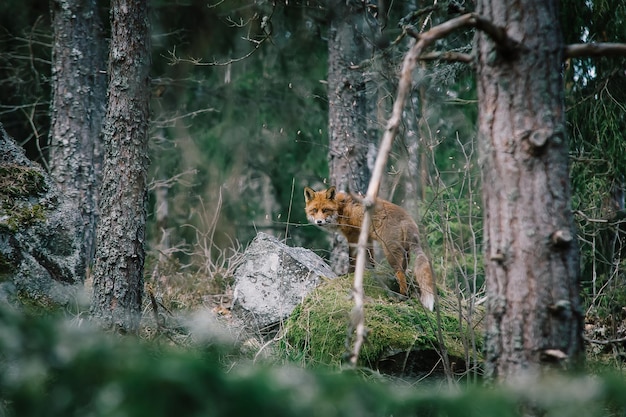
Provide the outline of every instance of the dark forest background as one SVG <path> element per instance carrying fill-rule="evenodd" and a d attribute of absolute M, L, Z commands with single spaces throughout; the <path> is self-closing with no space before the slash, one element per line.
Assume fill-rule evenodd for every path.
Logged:
<path fill-rule="evenodd" d="M 164 283 L 171 277 L 203 277 L 213 284 L 212 291 L 226 290 L 236 257 L 259 230 L 284 238 L 289 244 L 310 248 L 328 258 L 329 237 L 306 223 L 303 211 L 302 187 L 320 188 L 328 181 L 327 14 L 323 2 L 152 1 L 150 19 L 153 43 L 151 77 L 149 236 L 147 278 Z M 436 269 L 450 291 L 480 298 L 483 291 L 481 186 L 475 142 L 476 90 L 470 65 L 429 60 L 415 75 L 415 86 L 399 139 L 395 142 L 381 196 L 407 207 L 425 230 Z M 624 199 L 626 160 L 626 64 L 623 57 L 569 60 L 564 67 L 573 203 L 582 254 L 582 287 L 588 320 L 598 325 L 604 338 L 623 338 L 624 305 L 626 301 Z M 8 133 L 26 149 L 29 157 L 47 167 L 50 123 L 50 60 L 52 35 L 48 2 L 39 0 L 5 1 L 0 4 L 0 119 Z M 367 93 L 378 106 L 368 114 L 368 133 L 374 145 L 380 136 L 394 98 L 397 69 L 407 44 L 396 40 L 401 33 L 398 23 L 409 12 L 428 5 L 413 2 L 392 7 L 366 61 Z M 626 39 L 626 5 L 618 1 L 561 2 L 565 42 L 617 42 Z M 473 33 L 460 33 L 441 41 L 446 50 L 469 52 Z M 448 19 L 447 7 L 434 8 L 425 23 L 429 25 Z M 108 4 L 100 8 L 102 22 L 108 22 Z M 419 175 L 410 170 L 417 163 Z"/>

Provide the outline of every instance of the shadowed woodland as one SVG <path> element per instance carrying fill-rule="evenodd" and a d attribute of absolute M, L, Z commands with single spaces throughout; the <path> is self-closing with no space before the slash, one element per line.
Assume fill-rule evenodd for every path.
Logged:
<path fill-rule="evenodd" d="M 122 121 L 139 120 L 128 161 L 146 172 L 134 207 L 122 206 L 146 220 L 132 236 L 141 236 L 138 316 L 124 330 L 140 338 L 92 329 L 90 317 L 109 320 L 98 308 L 111 302 L 95 298 L 52 307 L 26 299 L 20 312 L 0 307 L 0 415 L 137 415 L 261 415 L 549 415 L 624 415 L 626 324 L 626 140 L 626 52 L 626 6 L 619 1 L 547 2 L 560 24 L 560 37 L 546 41 L 540 24 L 524 36 L 525 14 L 512 5 L 504 23 L 484 2 L 344 2 L 152 1 L 136 25 L 149 24 L 142 59 L 116 59 L 114 54 L 124 10 L 124 1 L 82 4 L 72 1 L 6 0 L 0 6 L 0 122 L 31 159 L 41 165 L 82 209 L 86 291 L 89 299 L 113 275 L 101 260 L 114 261 L 119 241 L 105 245 L 108 211 L 120 199 L 104 197 L 107 189 L 124 171 L 116 157 L 128 154 L 109 147 Z M 376 195 L 404 207 L 416 221 L 437 278 L 440 304 L 448 310 L 433 323 L 446 330 L 452 314 L 464 330 L 457 354 L 467 362 L 444 377 L 396 381 L 370 369 L 366 360 L 351 368 L 343 358 L 310 357 L 294 348 L 287 336 L 273 348 L 195 332 L 193 316 L 204 310 L 228 322 L 235 275 L 246 247 L 259 232 L 270 233 L 289 245 L 311 249 L 344 274 L 346 249 L 338 237 L 306 223 L 302 190 L 308 186 L 318 191 L 329 186 L 369 196 L 377 155 L 390 131 L 394 134 Z M 537 387 L 531 382 L 484 388 L 482 381 L 516 381 L 498 360 L 511 352 L 490 349 L 490 342 L 506 336 L 507 315 L 498 311 L 499 295 L 513 291 L 503 276 L 516 270 L 516 262 L 537 255 L 526 247 L 515 256 L 515 242 L 534 242 L 530 230 L 544 232 L 550 265 L 523 276 L 521 282 L 566 282 L 562 297 L 549 301 L 549 318 L 537 327 L 568 333 L 574 342 L 556 346 L 550 340 L 523 359 L 547 369 Z M 91 73 L 89 100 L 76 105 L 87 112 L 64 125 L 64 106 L 77 101 L 71 82 Z M 146 108 L 127 113 L 121 106 L 115 119 L 113 100 L 144 81 Z M 526 72 L 515 64 L 530 62 L 535 50 L 556 62 L 557 71 L 539 65 Z M 83 44 L 69 49 L 58 39 L 64 21 L 69 34 L 85 30 Z M 507 186 L 501 167 L 513 177 L 528 166 L 546 173 Z M 0 170 L 2 209 L 9 208 L 10 171 Z M 527 226 L 532 216 L 548 223 L 565 213 L 553 232 Z M 405 78 L 402 70 L 419 41 L 428 44 Z M 117 69 L 135 74 L 138 81 L 111 87 Z M 94 56 L 70 75 L 63 62 L 83 62 L 88 49 Z M 532 284 L 525 301 L 537 296 L 540 310 L 544 290 Z M 503 120 L 498 113 L 504 107 L 528 109 Z M 549 125 L 518 128 L 537 114 Z M 395 110 L 403 80 L 409 80 L 402 108 Z M 88 141 L 89 159 L 74 158 Z M 383 255 L 376 250 L 377 269 L 386 267 Z M 499 149 L 498 133 L 512 138 Z M 572 327 L 554 325 L 565 316 Z M 393 317 L 383 305 L 375 313 Z M 449 387 L 465 388 L 447 397 Z M 547 186 L 532 189 L 548 176 Z M 69 148 L 64 140 L 84 145 Z"/>

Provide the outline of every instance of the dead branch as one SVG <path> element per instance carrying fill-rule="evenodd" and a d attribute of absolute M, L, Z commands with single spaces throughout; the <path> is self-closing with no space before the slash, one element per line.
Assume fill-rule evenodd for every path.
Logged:
<path fill-rule="evenodd" d="M 508 36 L 505 28 L 495 25 L 489 20 L 477 14 L 473 13 L 472 12 L 470 24 L 477 29 L 482 31 L 489 35 L 501 51 L 511 52 L 523 48 L 523 45 Z"/>
<path fill-rule="evenodd" d="M 272 34 L 272 29 L 271 20 L 276 9 L 276 4 L 273 4 L 271 13 L 262 16 L 260 26 L 262 31 L 257 38 L 253 38 L 250 33 L 253 21 L 259 20 L 259 13 L 254 13 L 252 17 L 247 20 L 240 19 L 238 22 L 229 17 L 225 18 L 231 27 L 240 28 L 248 27 L 248 35 L 240 38 L 249 42 L 253 46 L 250 50 L 242 56 L 221 61 L 214 59 L 210 62 L 206 62 L 199 58 L 182 58 L 177 56 L 175 48 L 168 52 L 169 58 L 169 65 L 175 65 L 181 63 L 189 63 L 198 66 L 228 66 L 234 63 L 242 61 L 250 57 L 267 41 L 273 43 L 271 38 Z M 221 1 L 213 5 L 209 5 L 209 7 L 215 7 L 222 3 Z"/>
<path fill-rule="evenodd" d="M 262 38 L 258 40 L 247 37 L 242 37 L 242 39 L 246 40 L 252 44 L 252 48 L 245 54 L 240 57 L 228 59 L 224 61 L 219 61 L 215 59 L 210 62 L 203 61 L 202 58 L 182 58 L 177 55 L 175 48 L 168 52 L 169 65 L 176 65 L 180 63 L 188 63 L 197 66 L 227 66 L 231 64 L 245 60 L 254 54 L 262 45 L 266 41 L 270 40 L 270 35 L 266 33 Z"/>
<path fill-rule="evenodd" d="M 576 44 L 566 45 L 564 49 L 564 59 L 573 58 L 608 56 L 626 56 L 626 43 L 584 43 L 582 44 Z M 434 52 L 420 55 L 419 59 L 423 61 L 434 61 L 436 60 L 452 62 L 459 62 L 471 64 L 473 62 L 473 58 L 471 54 L 467 54 L 447 51 L 449 52 Z"/>
<path fill-rule="evenodd" d="M 412 73 L 424 50 L 437 40 L 445 37 L 453 31 L 467 27 L 473 27 L 484 32 L 491 37 L 501 51 L 509 53 L 520 49 L 524 46 L 508 36 L 505 29 L 495 25 L 489 20 L 475 13 L 468 13 L 440 24 L 423 33 L 408 30 L 404 32 L 414 37 L 414 42 L 404 58 L 400 76 L 396 98 L 393 105 L 392 113 L 387 123 L 377 156 L 369 185 L 363 202 L 365 211 L 358 242 L 353 289 L 355 304 L 351 315 L 353 319 L 350 329 L 355 331 L 355 340 L 353 349 L 350 355 L 350 364 L 356 366 L 361 346 L 364 342 L 366 332 L 364 322 L 363 299 L 363 276 L 367 255 L 368 230 L 371 223 L 371 216 L 393 141 L 398 131 L 407 97 L 412 86 Z M 613 54 L 626 55 L 626 45 L 616 44 L 587 44 L 585 45 L 570 45 L 565 48 L 565 56 L 583 56 L 591 53 L 599 55 Z"/>
<path fill-rule="evenodd" d="M 564 51 L 564 58 L 596 57 L 599 56 L 626 56 L 626 44 L 622 43 L 585 43 L 581 44 L 576 44 L 566 45 Z"/>
<path fill-rule="evenodd" d="M 465 27 L 472 27 L 486 33 L 496 44 L 501 51 L 509 53 L 523 48 L 522 44 L 508 36 L 505 28 L 496 25 L 488 19 L 476 13 L 468 13 L 436 26 L 426 32 L 420 33 L 408 27 L 403 32 L 418 40 L 423 39 L 427 42 L 426 47 L 436 40 L 446 36 L 453 31 Z M 606 56 L 626 56 L 626 43 L 583 43 L 564 46 L 564 58 L 572 58 Z M 471 63 L 473 58 L 469 55 L 451 52 L 437 52 L 418 56 L 422 60 L 441 60 Z"/>
<path fill-rule="evenodd" d="M 586 336 L 583 335 L 583 339 L 589 343 L 597 344 L 601 345 L 618 344 L 626 342 L 626 337 L 619 338 L 615 339 L 603 340 L 599 340 L 591 339 Z"/>
<path fill-rule="evenodd" d="M 500 50 L 510 52 L 522 48 L 521 44 L 508 36 L 505 28 L 496 25 L 488 19 L 476 13 L 468 13 L 440 24 L 423 33 L 418 33 L 414 31 L 406 31 L 409 35 L 417 39 L 425 39 L 429 45 L 436 40 L 444 37 L 455 30 L 466 27 L 472 27 L 482 31 L 489 35 L 496 44 Z"/>
<path fill-rule="evenodd" d="M 437 40 L 447 35 L 456 29 L 470 25 L 473 20 L 473 14 L 469 14 L 453 19 L 434 27 L 420 35 L 404 57 L 397 93 L 396 99 L 381 142 L 371 179 L 363 203 L 365 208 L 365 212 L 358 243 L 353 288 L 353 295 L 355 303 L 351 316 L 357 320 L 351 324 L 355 332 L 355 340 L 353 349 L 350 356 L 350 365 L 356 366 L 361 346 L 364 342 L 366 331 L 364 323 L 364 310 L 363 277 L 367 255 L 368 230 L 371 223 L 371 215 L 394 138 L 397 134 L 401 120 L 403 110 L 412 85 L 412 73 L 423 50 Z"/>
<path fill-rule="evenodd" d="M 473 57 L 471 54 L 467 54 L 455 52 L 434 52 L 420 55 L 419 59 L 423 61 L 436 61 L 434 60 L 453 62 L 460 62 L 470 64 L 473 62 Z"/>
<path fill-rule="evenodd" d="M 502 52 L 510 53 L 523 47 L 523 45 L 508 36 L 505 29 L 495 25 L 489 20 L 475 13 L 468 13 L 436 26 L 425 32 L 420 33 L 410 28 L 405 28 L 404 32 L 416 39 L 425 41 L 424 49 L 436 40 L 444 37 L 456 30 L 466 27 L 472 27 L 482 31 L 489 35 Z M 472 55 L 453 52 L 435 52 L 433 53 L 419 55 L 418 59 L 423 60 L 439 60 L 472 63 Z"/>

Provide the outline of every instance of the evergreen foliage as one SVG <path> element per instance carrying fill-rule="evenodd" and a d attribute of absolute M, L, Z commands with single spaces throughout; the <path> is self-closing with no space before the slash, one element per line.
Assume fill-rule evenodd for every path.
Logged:
<path fill-rule="evenodd" d="M 301 6 L 273 8 L 266 4 L 238 4 L 228 1 L 207 9 L 205 2 L 192 2 L 184 6 L 176 5 L 180 21 L 169 19 L 171 5 L 164 3 L 157 6 L 157 30 L 164 35 L 153 56 L 170 57 L 171 67 L 161 61 L 154 66 L 164 71 L 159 76 L 162 93 L 153 106 L 161 109 L 156 124 L 159 129 L 159 147 L 165 147 L 166 153 L 155 148 L 153 163 L 155 179 L 166 179 L 183 172 L 193 171 L 189 186 L 173 185 L 171 200 L 175 202 L 169 221 L 174 245 L 193 243 L 191 229 L 179 227 L 186 224 L 201 226 L 203 214 L 192 209 L 198 203 L 186 204 L 190 194 L 201 197 L 210 213 L 220 210 L 221 214 L 215 237 L 219 247 L 230 245 L 232 241 L 249 242 L 259 230 L 268 229 L 277 234 L 287 233 L 298 244 L 314 235 L 309 228 L 296 227 L 303 219 L 303 201 L 295 191 L 326 176 L 326 125 L 327 113 L 325 84 L 326 62 L 325 43 L 320 39 L 318 23 L 314 20 L 315 12 Z M 262 39 L 261 18 L 271 16 L 273 35 L 253 54 L 237 62 Z M 198 34 L 192 21 L 181 17 L 191 15 L 215 23 Z M 216 195 L 221 195 L 221 206 L 217 205 Z M 216 38 L 224 39 L 215 45 Z M 199 61 L 207 65 L 193 65 Z M 180 13 L 181 7 L 189 12 Z"/>
<path fill-rule="evenodd" d="M 626 57 L 601 57 L 571 60 L 567 62 L 565 74 L 568 125 L 571 151 L 571 176 L 573 191 L 572 206 L 578 222 L 582 257 L 582 289 L 587 307 L 588 319 L 603 327 L 605 323 L 612 330 L 603 337 L 615 338 L 624 337 L 622 306 L 626 300 L 626 231 L 624 197 L 626 190 L 626 141 L 624 135 L 626 128 L 626 75 L 623 70 L 626 63 Z M 562 9 L 565 39 L 567 43 L 598 42 L 623 42 L 626 38 L 626 5 L 619 1 L 610 0 L 587 2 L 567 2 Z"/>
<path fill-rule="evenodd" d="M 223 256 L 243 248 L 259 229 L 268 229 L 325 255 L 328 236 L 305 223 L 301 187 L 318 185 L 328 177 L 327 156 L 326 46 L 324 12 L 315 3 L 211 2 L 200 0 L 177 2 L 153 1 L 153 89 L 151 145 L 153 189 L 162 184 L 169 188 L 171 247 L 163 264 L 153 250 L 152 262 L 160 268 L 151 283 L 166 285 L 176 296 L 163 302 L 173 309 L 188 309 L 205 302 L 208 293 L 227 292 L 232 276 Z M 407 415 L 520 416 L 519 401 L 529 401 L 546 410 L 546 415 L 624 415 L 626 387 L 620 377 L 555 379 L 536 387 L 518 386 L 503 390 L 472 387 L 455 392 L 407 389 L 320 368 L 321 364 L 337 368 L 341 362 L 350 310 L 349 280 L 329 283 L 319 291 L 336 291 L 334 297 L 311 296 L 290 321 L 285 348 L 298 364 L 317 368 L 238 366 L 228 373 L 233 363 L 241 360 L 230 348 L 214 345 L 189 349 L 173 348 L 103 335 L 78 320 L 69 323 L 51 318 L 33 318 L 0 308 L 0 416 L 145 415 Z M 475 360 L 482 347 L 466 329 L 481 325 L 475 304 L 483 292 L 481 182 L 475 150 L 476 88 L 467 65 L 429 62 L 415 77 L 416 91 L 390 161 L 384 196 L 405 207 L 418 201 L 414 216 L 424 228 L 437 274 L 451 304 L 453 287 L 461 323 L 448 314 L 444 320 L 447 332 L 461 337 L 447 347 Z M 623 57 L 568 61 L 565 72 L 572 182 L 583 258 L 583 290 L 598 340 L 619 339 L 624 337 L 625 270 L 623 205 L 619 207 L 619 190 L 624 191 L 626 90 Z M 2 54 L 0 58 L 0 119 L 13 136 L 26 143 L 30 158 L 45 162 L 48 122 L 50 33 L 47 0 L 6 1 L 0 3 Z M 626 10 L 622 1 L 565 1 L 562 8 L 565 43 L 625 41 Z M 372 365 L 381 352 L 375 335 L 400 337 L 405 347 L 415 343 L 427 346 L 436 342 L 432 335 L 399 332 L 400 323 L 427 329 L 433 322 L 418 306 L 389 303 L 385 294 L 374 291 L 366 315 L 373 334 L 363 351 L 363 364 Z M 403 52 L 401 43 L 376 53 L 369 64 L 375 77 L 381 116 L 374 124 L 383 129 L 385 112 L 394 95 L 395 66 Z M 594 351 L 612 357 L 611 366 L 622 369 L 623 343 L 601 343 Z M 445 49 L 467 52 L 473 33 L 467 32 L 441 42 Z M 400 33 L 394 23 L 406 10 L 392 10 L 384 36 L 393 39 Z M 419 158 L 423 178 L 402 169 L 409 157 Z M 414 24 L 416 28 L 446 20 L 448 16 L 440 11 Z M 273 35 L 255 49 L 264 36 L 261 21 L 271 15 Z M 161 232 L 152 217 L 149 232 L 152 249 Z M 311 307 L 319 307 L 326 314 L 317 318 Z M 369 291 L 377 287 L 370 278 Z"/>

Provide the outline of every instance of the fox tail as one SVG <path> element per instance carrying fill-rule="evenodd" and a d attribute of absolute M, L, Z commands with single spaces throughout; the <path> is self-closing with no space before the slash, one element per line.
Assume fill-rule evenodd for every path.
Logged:
<path fill-rule="evenodd" d="M 434 308 L 436 287 L 435 284 L 434 276 L 431 264 L 428 258 L 422 250 L 418 250 L 415 260 L 414 272 L 414 276 L 420 291 L 420 301 L 424 307 L 432 312 Z"/>

